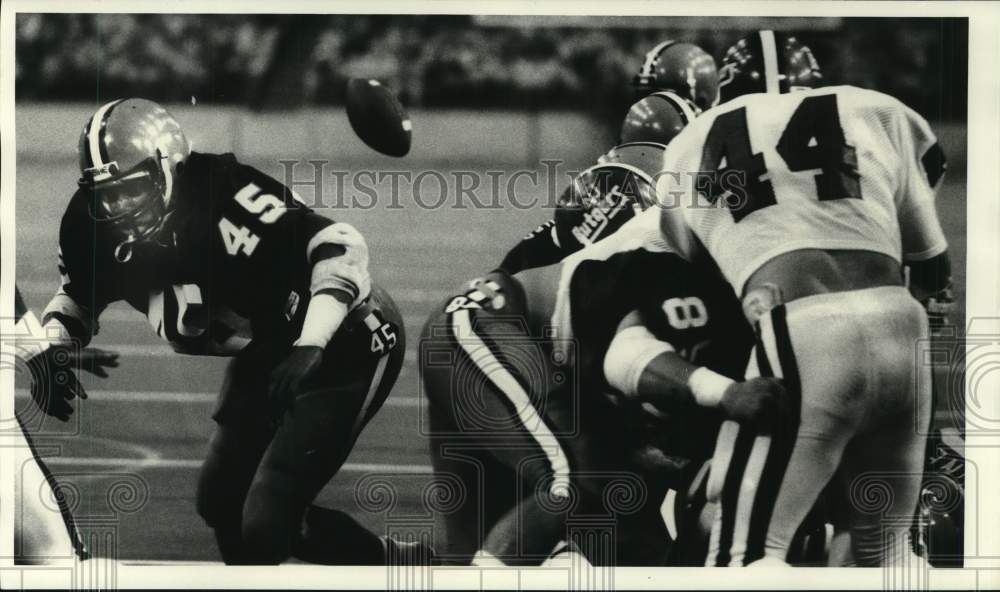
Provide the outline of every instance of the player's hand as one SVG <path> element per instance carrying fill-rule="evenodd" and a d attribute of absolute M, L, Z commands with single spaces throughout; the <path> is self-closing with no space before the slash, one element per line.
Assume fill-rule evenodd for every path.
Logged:
<path fill-rule="evenodd" d="M 727 418 L 762 432 L 768 432 L 780 421 L 788 420 L 790 413 L 790 406 L 787 393 L 780 379 L 767 377 L 757 377 L 741 382 L 734 383 L 727 388 L 720 403 L 720 407 Z"/>
<path fill-rule="evenodd" d="M 930 334 L 932 337 L 942 335 L 946 327 L 950 326 L 949 317 L 955 307 L 955 303 L 950 289 L 946 289 L 931 296 L 921 302 L 927 313 Z"/>
<path fill-rule="evenodd" d="M 285 360 L 278 365 L 272 372 L 269 390 L 269 399 L 273 421 L 280 424 L 285 412 L 293 407 L 295 398 L 300 392 L 305 382 L 319 370 L 323 356 L 323 348 L 316 346 L 295 346 Z"/>
<path fill-rule="evenodd" d="M 109 376 L 105 368 L 111 368 L 118 367 L 118 352 L 94 348 L 86 348 L 71 355 L 71 361 L 82 369 L 101 378 L 106 378 Z"/>
<path fill-rule="evenodd" d="M 52 346 L 28 360 L 27 363 L 32 375 L 31 395 L 37 406 L 45 413 L 62 421 L 67 421 L 74 411 L 70 401 L 75 398 L 86 399 L 87 395 L 73 370 L 79 355 L 73 348 L 64 346 Z"/>

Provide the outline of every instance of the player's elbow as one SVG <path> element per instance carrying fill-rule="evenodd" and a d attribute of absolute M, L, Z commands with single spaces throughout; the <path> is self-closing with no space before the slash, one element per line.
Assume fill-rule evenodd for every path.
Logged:
<path fill-rule="evenodd" d="M 343 223 L 336 223 L 326 227 L 313 236 L 307 247 L 307 258 L 312 266 L 311 291 L 314 296 L 322 291 L 347 295 L 350 307 L 367 297 L 370 292 L 371 283 L 368 266 L 369 260 L 368 247 L 363 237 L 353 226 Z"/>

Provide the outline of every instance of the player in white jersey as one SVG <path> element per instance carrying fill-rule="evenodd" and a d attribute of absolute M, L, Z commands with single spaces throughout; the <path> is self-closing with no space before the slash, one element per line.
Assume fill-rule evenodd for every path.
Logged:
<path fill-rule="evenodd" d="M 38 415 L 31 416 L 35 408 L 24 408 L 16 418 L 20 429 L 13 434 L 15 454 L 15 502 L 12 507 L 18 510 L 15 526 L 15 564 L 53 564 L 78 558 L 87 559 L 89 554 L 77 529 L 64 495 L 57 495 L 58 485 L 36 448 L 30 432 L 38 428 Z M 69 399 L 86 397 L 86 393 L 75 372 L 82 369 L 103 378 L 108 376 L 106 368 L 117 366 L 118 353 L 93 348 L 81 349 L 77 347 L 53 345 L 34 313 L 27 308 L 15 285 L 15 316 L 14 341 L 3 344 L 13 346 L 17 370 L 26 369 L 32 377 L 31 395 L 40 408 L 49 408 L 54 416 L 68 418 L 73 412 Z"/>
<path fill-rule="evenodd" d="M 744 565 L 766 558 L 784 562 L 794 532 L 839 468 L 844 479 L 841 494 L 848 500 L 852 552 L 858 565 L 878 565 L 911 558 L 908 533 L 918 498 L 931 402 L 929 368 L 914 361 L 917 342 L 929 335 L 925 312 L 903 284 L 906 264 L 913 292 L 945 302 L 951 284 L 947 244 L 936 215 L 933 189 L 943 172 L 943 156 L 925 119 L 895 99 L 881 93 L 848 86 L 798 90 L 820 77 L 809 50 L 793 39 L 763 30 L 732 46 L 721 71 L 723 103 L 689 125 L 668 147 L 658 185 L 665 227 L 688 227 L 714 259 L 743 301 L 744 311 L 756 325 L 757 343 L 748 374 L 782 377 L 798 411 L 788 425 L 767 434 L 752 434 L 730 422 L 720 431 L 709 488 L 722 504 L 714 523 L 708 565 Z M 860 474 L 881 475 L 892 492 L 890 506 L 880 515 L 853 510 L 850 485 Z"/>

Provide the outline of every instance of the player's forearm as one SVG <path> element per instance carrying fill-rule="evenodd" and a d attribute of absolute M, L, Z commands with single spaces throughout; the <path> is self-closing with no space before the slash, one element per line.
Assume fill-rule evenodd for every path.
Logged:
<path fill-rule="evenodd" d="M 553 219 L 541 225 L 511 249 L 500 264 L 500 268 L 511 274 L 517 273 L 524 270 L 553 264 L 561 260 L 567 253 L 559 243 L 555 231 L 555 220 Z"/>
<path fill-rule="evenodd" d="M 662 353 L 651 360 L 643 369 L 639 377 L 636 389 L 638 397 L 664 411 L 676 411 L 688 409 L 697 404 L 694 396 L 688 385 L 689 378 L 698 367 L 691 364 L 672 351 Z"/>
<path fill-rule="evenodd" d="M 325 347 L 339 328 L 349 312 L 369 295 L 371 282 L 368 272 L 368 255 L 366 243 L 361 235 L 352 226 L 342 223 L 335 223 L 324 227 L 315 234 L 308 243 L 306 256 L 312 267 L 310 291 L 312 295 L 307 309 L 302 331 L 294 345 Z"/>
<path fill-rule="evenodd" d="M 335 294 L 328 292 L 315 294 L 311 299 L 306 314 L 302 331 L 294 346 L 313 346 L 325 348 L 344 320 L 349 312 L 347 304 Z"/>
<path fill-rule="evenodd" d="M 938 332 L 943 327 L 949 324 L 949 317 L 955 305 L 952 293 L 952 284 L 950 258 L 947 251 L 923 261 L 913 261 L 907 262 L 907 283 L 911 293 L 926 309 L 932 335 Z"/>
<path fill-rule="evenodd" d="M 707 368 L 691 364 L 674 352 L 666 352 L 652 359 L 641 372 L 637 387 L 637 394 L 642 401 L 651 403 L 659 409 L 666 411 L 681 411 L 696 406 L 711 408 L 719 407 L 725 392 L 734 381 Z"/>
<path fill-rule="evenodd" d="M 649 402 L 665 410 L 690 406 L 695 400 L 686 385 L 688 378 L 694 370 L 693 366 L 676 354 L 670 344 L 657 339 L 643 325 L 633 325 L 620 330 L 609 345 L 604 361 L 604 374 L 609 384 L 627 396 Z"/>
<path fill-rule="evenodd" d="M 19 342 L 18 354 L 25 359 L 29 359 L 42 352 L 52 345 L 58 345 L 68 342 L 73 338 L 60 321 L 53 319 L 44 327 L 32 311 L 24 303 L 19 292 L 15 289 L 15 334 Z"/>
<path fill-rule="evenodd" d="M 610 384 L 627 396 L 649 403 L 664 411 L 682 411 L 693 406 L 715 407 L 719 405 L 726 390 L 734 381 L 705 368 L 690 363 L 676 353 L 668 343 L 658 340 L 644 326 L 636 325 L 620 330 L 610 345 L 604 361 L 605 376 Z"/>
<path fill-rule="evenodd" d="M 41 322 L 47 339 L 51 344 L 63 344 L 74 341 L 84 347 L 98 331 L 97 318 L 97 314 L 87 307 L 80 304 L 62 288 L 61 288 L 45 308 Z"/>

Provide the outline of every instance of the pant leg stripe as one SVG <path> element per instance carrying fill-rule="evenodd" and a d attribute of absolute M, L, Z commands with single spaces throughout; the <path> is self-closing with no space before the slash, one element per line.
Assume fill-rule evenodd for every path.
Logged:
<path fill-rule="evenodd" d="M 739 491 L 750 455 L 753 450 L 753 442 L 756 435 L 739 426 L 736 442 L 733 446 L 733 452 L 728 462 L 721 500 L 721 528 L 719 534 L 715 566 L 728 566 L 732 558 L 732 548 L 735 533 Z M 762 335 L 765 316 L 755 326 L 755 342 L 754 352 L 759 376 L 768 377 L 774 376 Z"/>
<path fill-rule="evenodd" d="M 775 318 L 774 329 L 777 352 L 783 372 L 784 383 L 793 397 L 792 400 L 795 406 L 795 410 L 799 410 L 801 406 L 801 382 L 787 323 L 787 311 L 784 305 L 775 310 Z"/>
<path fill-rule="evenodd" d="M 455 339 L 473 362 L 508 399 L 515 409 L 522 427 L 535 441 L 545 454 L 554 477 L 549 489 L 552 495 L 563 497 L 569 493 L 569 467 L 568 458 L 555 436 L 538 414 L 528 394 L 514 376 L 499 361 L 496 355 L 472 328 L 469 310 L 461 309 L 452 313 L 452 328 Z"/>
<path fill-rule="evenodd" d="M 767 534 L 786 469 L 793 452 L 799 426 L 800 390 L 798 371 L 788 332 L 786 316 L 786 308 L 782 305 L 774 309 L 771 313 L 775 344 L 781 372 L 787 390 L 793 401 L 792 417 L 789 423 L 776 426 L 772 439 L 772 444 L 759 482 L 760 486 L 755 497 L 751 516 L 746 559 L 748 563 L 763 557 L 765 553 Z"/>
<path fill-rule="evenodd" d="M 752 431 L 740 428 L 738 433 L 725 479 L 721 496 L 721 527 L 719 537 L 719 542 L 715 565 L 719 567 L 725 567 L 729 565 L 731 558 L 731 548 L 733 541 L 735 526 L 736 512 L 740 490 L 747 462 L 751 453 L 755 437 Z"/>
<path fill-rule="evenodd" d="M 768 358 L 767 350 L 762 335 L 762 328 L 759 321 L 756 328 L 756 347 L 754 348 L 756 353 L 756 359 L 760 377 L 774 377 L 775 375 Z"/>
<path fill-rule="evenodd" d="M 747 460 L 742 484 L 744 488 L 737 499 L 735 523 L 733 541 L 731 548 L 731 564 L 737 566 L 744 566 L 752 560 L 748 554 L 751 547 L 753 528 L 755 517 L 758 513 L 757 500 L 759 489 L 763 486 L 769 461 L 775 446 L 771 435 L 755 434 L 751 453 Z"/>
<path fill-rule="evenodd" d="M 379 359 L 367 393 L 357 416 L 353 427 L 353 431 L 356 437 L 368 419 L 369 411 L 374 398 L 380 387 L 392 351 L 382 354 Z"/>

